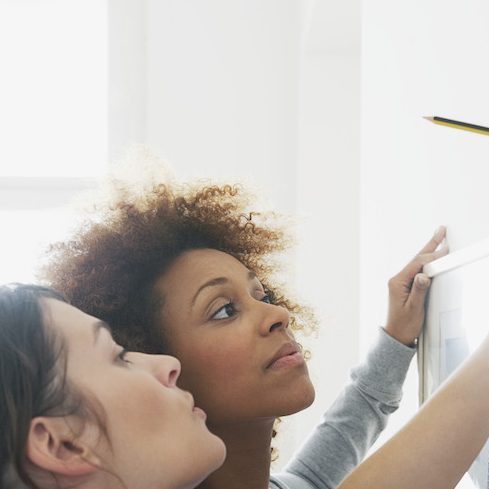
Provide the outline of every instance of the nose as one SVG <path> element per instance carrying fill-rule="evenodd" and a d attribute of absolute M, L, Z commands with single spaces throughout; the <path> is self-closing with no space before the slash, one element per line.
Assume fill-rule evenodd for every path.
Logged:
<path fill-rule="evenodd" d="M 168 387 L 175 387 L 176 383 L 181 371 L 181 365 L 180 361 L 176 358 L 171 356 L 165 355 L 154 355 L 154 373 L 158 380 L 164 385 Z"/>
<path fill-rule="evenodd" d="M 290 318 L 290 313 L 285 307 L 273 304 L 263 303 L 263 316 L 261 320 L 260 329 L 260 334 L 265 336 L 271 334 L 273 331 L 285 329 L 289 326 Z"/>

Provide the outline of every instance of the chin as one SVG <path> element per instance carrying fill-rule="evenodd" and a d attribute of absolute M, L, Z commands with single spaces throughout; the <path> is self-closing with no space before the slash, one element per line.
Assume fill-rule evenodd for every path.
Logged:
<path fill-rule="evenodd" d="M 314 401 L 315 397 L 315 389 L 310 381 L 299 389 L 295 389 L 294 391 L 290 392 L 286 399 L 285 398 L 279 416 L 285 416 L 297 413 L 311 406 Z"/>
<path fill-rule="evenodd" d="M 212 473 L 222 466 L 226 458 L 226 447 L 222 439 L 217 436 L 212 434 L 212 438 L 205 444 L 205 468 L 201 472 L 201 476 L 199 480 L 194 480 L 190 487 L 195 487 L 208 477 Z"/>
<path fill-rule="evenodd" d="M 214 435 L 216 440 L 215 441 L 215 457 L 212 458 L 214 458 L 215 466 L 213 469 L 214 470 L 218 469 L 224 462 L 226 458 L 227 452 L 226 446 L 223 440 L 216 435 Z"/>

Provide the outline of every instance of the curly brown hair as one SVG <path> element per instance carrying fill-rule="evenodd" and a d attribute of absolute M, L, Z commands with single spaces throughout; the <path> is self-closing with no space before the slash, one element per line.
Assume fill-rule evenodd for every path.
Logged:
<path fill-rule="evenodd" d="M 162 304 L 154 290 L 154 283 L 180 254 L 188 250 L 206 248 L 220 250 L 233 256 L 256 274 L 274 303 L 286 307 L 292 314 L 291 328 L 307 333 L 315 329 L 316 321 L 309 308 L 298 304 L 284 295 L 282 286 L 277 283 L 277 273 L 281 268 L 277 260 L 277 253 L 283 252 L 290 244 L 280 217 L 273 213 L 252 212 L 248 208 L 250 197 L 240 185 L 187 185 L 152 183 L 149 188 L 135 190 L 120 182 L 113 181 L 111 186 L 113 197 L 95 207 L 95 213 L 86 220 L 69 240 L 52 245 L 48 251 L 48 261 L 41 271 L 40 277 L 56 289 L 61 290 L 73 305 L 109 323 L 117 340 L 123 342 L 130 348 L 152 353 L 169 353 L 160 311 Z"/>

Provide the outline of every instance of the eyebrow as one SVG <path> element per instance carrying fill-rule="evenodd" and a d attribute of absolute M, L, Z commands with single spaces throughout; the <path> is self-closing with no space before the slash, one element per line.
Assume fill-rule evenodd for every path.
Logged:
<path fill-rule="evenodd" d="M 199 294 L 206 288 L 215 286 L 225 284 L 229 282 L 229 279 L 225 277 L 218 277 L 208 281 L 199 287 L 193 298 L 191 303 L 191 307 L 193 307 Z M 248 280 L 253 280 L 256 278 L 256 274 L 252 271 L 248 271 Z"/>
<path fill-rule="evenodd" d="M 93 326 L 94 345 L 95 345 L 99 337 L 102 330 L 106 330 L 111 336 L 112 334 L 111 329 L 109 325 L 105 321 L 99 320 L 98 320 L 93 323 L 92 328 Z"/>

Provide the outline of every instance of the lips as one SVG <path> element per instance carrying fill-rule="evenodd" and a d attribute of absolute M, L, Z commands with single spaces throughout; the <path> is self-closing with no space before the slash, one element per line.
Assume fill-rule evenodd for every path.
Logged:
<path fill-rule="evenodd" d="M 268 363 L 267 362 L 266 369 L 267 369 L 273 366 L 274 363 L 281 359 L 285 357 L 291 356 L 300 352 L 300 349 L 297 343 L 293 342 L 288 342 L 280 347 L 278 350 Z"/>
<path fill-rule="evenodd" d="M 205 411 L 204 411 L 200 408 L 196 406 L 195 405 L 192 412 L 201 418 L 205 420 L 207 419 L 207 415 L 206 415 Z"/>
<path fill-rule="evenodd" d="M 195 405 L 195 402 L 193 397 L 191 393 L 187 391 L 183 391 L 188 398 L 190 402 L 191 411 L 195 414 L 204 419 L 204 421 L 207 417 L 205 411 Z"/>

